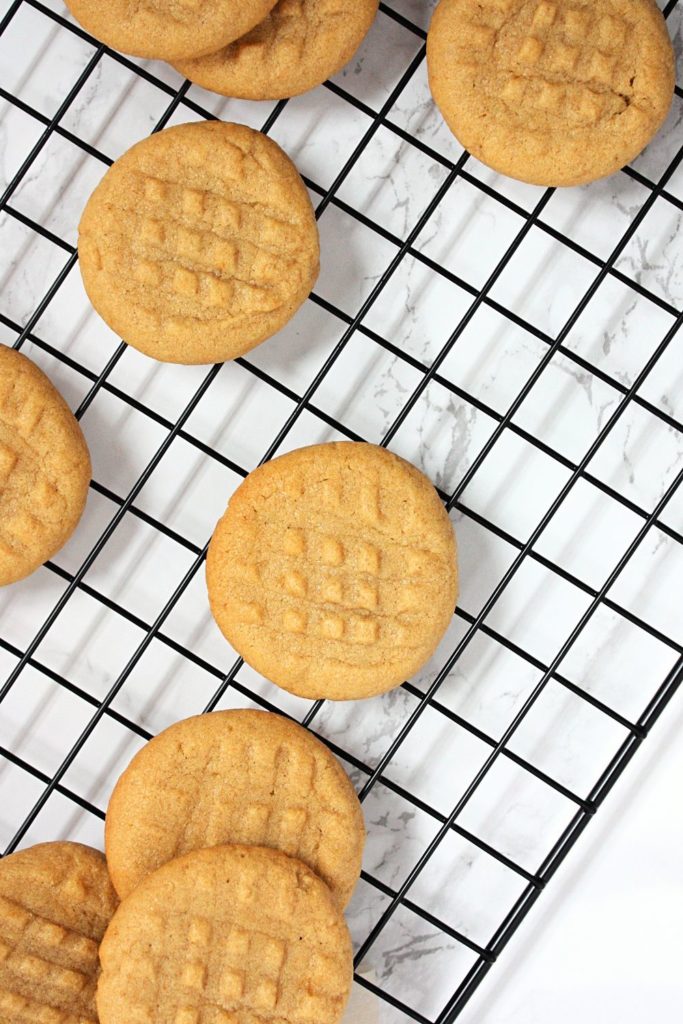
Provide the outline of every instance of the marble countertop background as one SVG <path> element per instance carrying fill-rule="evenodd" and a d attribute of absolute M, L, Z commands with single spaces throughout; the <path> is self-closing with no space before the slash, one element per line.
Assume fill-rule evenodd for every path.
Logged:
<path fill-rule="evenodd" d="M 557 875 L 553 885 L 523 925 L 501 961 L 497 975 L 481 987 L 459 1019 L 459 1024 L 574 1024 L 578 1019 L 593 1024 L 640 1024 L 644 1020 L 676 1024 L 683 1001 L 683 981 L 680 970 L 680 927 L 683 916 L 683 819 L 675 810 L 679 804 L 683 769 L 683 690 L 679 690 L 656 734 L 656 742 L 647 745 L 617 785 L 606 806 Z"/>
<path fill-rule="evenodd" d="M 382 442 L 423 469 L 451 502 L 460 549 L 461 597 L 450 630 L 430 664 L 406 686 L 372 702 L 322 705 L 309 723 L 342 757 L 363 797 L 369 835 L 362 879 L 349 911 L 360 977 L 349 1018 L 357 1024 L 435 1022 L 622 746 L 683 653 L 680 591 L 683 568 L 683 311 L 683 167 L 674 161 L 682 143 L 683 93 L 677 92 L 667 125 L 632 169 L 587 187 L 550 192 L 504 179 L 462 153 L 430 101 L 422 50 L 431 0 L 387 0 L 362 51 L 331 84 L 282 105 L 226 100 L 190 86 L 162 63 L 116 59 L 73 30 L 61 0 L 0 0 L 0 16 L 11 15 L 0 44 L 0 177 L 13 190 L 0 214 L 0 343 L 17 344 L 47 371 L 80 417 L 93 456 L 94 480 L 81 528 L 53 562 L 0 596 L 0 849 L 56 837 L 102 844 L 102 813 L 119 772 L 147 737 L 182 717 L 213 707 L 270 706 L 307 722 L 312 706 L 280 691 L 239 663 L 207 611 L 201 552 L 231 493 L 285 431 L 277 452 L 342 436 Z M 171 125 L 208 115 L 268 128 L 304 174 L 321 217 L 322 273 L 311 299 L 279 336 L 219 370 L 158 364 L 124 346 L 89 308 L 72 254 L 80 212 L 107 165 L 165 118 Z M 544 676 L 548 682 L 450 828 L 442 826 Z M 393 898 L 442 830 L 444 836 L 397 905 Z M 683 4 L 662 4 L 680 53 Z M 639 545 L 602 600 L 596 598 L 636 538 Z M 481 990 L 484 998 L 503 969 L 494 966 Z M 537 528 L 562 493 L 563 499 L 540 534 Z M 499 1012 L 472 1021 L 509 1020 Z M 578 623 L 579 636 L 558 659 Z M 646 744 L 658 745 L 661 724 Z"/>

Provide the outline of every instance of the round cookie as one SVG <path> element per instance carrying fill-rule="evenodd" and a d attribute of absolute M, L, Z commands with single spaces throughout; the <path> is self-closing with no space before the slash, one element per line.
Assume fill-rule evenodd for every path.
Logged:
<path fill-rule="evenodd" d="M 227 96 L 258 100 L 289 98 L 314 88 L 336 73 L 351 59 L 369 30 L 376 15 L 379 0 L 279 0 L 267 18 L 246 35 L 218 51 L 201 57 L 175 63 L 177 70 L 193 82 L 205 88 Z"/>
<path fill-rule="evenodd" d="M 126 897 L 144 878 L 169 860 L 195 849 L 225 844 L 257 845 L 277 849 L 303 861 L 327 883 L 341 907 L 347 904 L 359 877 L 365 833 L 359 800 L 345 772 L 329 750 L 306 729 L 275 714 L 253 710 L 230 710 L 193 717 L 172 725 L 139 751 L 116 785 L 108 808 L 106 826 L 106 854 L 112 880 L 120 898 Z"/>
<path fill-rule="evenodd" d="M 128 0 L 64 0 L 72 13 L 85 29 L 99 40 L 112 48 L 141 57 L 173 60 L 196 56 L 214 51 L 248 32 L 269 13 L 277 0 L 168 0 L 142 0 L 133 4 Z"/>
<path fill-rule="evenodd" d="M 410 464 L 380 447 L 363 443 L 342 442 L 312 446 L 283 455 L 252 472 L 235 492 L 213 535 L 207 558 L 207 584 L 212 612 L 225 637 L 254 669 L 288 691 L 307 698 L 356 699 L 384 693 L 415 673 L 432 656 L 452 617 L 457 594 L 455 537 L 449 518 L 430 481 Z"/>
<path fill-rule="evenodd" d="M 430 86 L 436 102 L 453 134 L 474 156 L 497 171 L 529 183 L 550 186 L 578 185 L 609 175 L 629 163 L 651 141 L 668 114 L 674 89 L 674 57 L 665 22 L 653 0 L 441 0 L 432 20 L 427 47 Z"/>
<path fill-rule="evenodd" d="M 319 238 L 311 201 L 296 168 L 278 145 L 266 136 L 245 126 L 218 122 L 201 122 L 167 129 L 138 143 L 111 167 L 87 203 L 79 228 L 79 256 L 84 285 L 94 307 L 112 329 L 141 352 L 160 360 L 189 364 L 216 363 L 239 356 L 283 328 L 309 294 L 319 271 Z"/>
<path fill-rule="evenodd" d="M 142 881 L 116 912 L 100 948 L 102 972 L 96 994 L 100 1024 L 196 1024 L 251 1024 L 258 1020 L 292 1024 L 336 1024 L 342 1015 L 352 983 L 352 952 L 348 928 L 326 885 L 303 864 L 279 852 L 258 847 L 222 846 L 193 852 L 168 863 Z"/>
<path fill-rule="evenodd" d="M 99 970 L 98 947 L 118 903 L 108 875 L 105 860 L 102 853 L 76 843 L 54 842 L 28 848 L 0 859 L 0 1020 L 5 1024 L 36 1024 L 40 1021 L 68 1024 L 97 1024 L 95 992 Z"/>
<path fill-rule="evenodd" d="M 64 545 L 76 527 L 85 506 L 91 474 L 89 453 L 80 426 L 62 397 L 42 371 L 29 359 L 16 350 L 0 345 L 0 586 L 18 581 L 33 572 Z"/>

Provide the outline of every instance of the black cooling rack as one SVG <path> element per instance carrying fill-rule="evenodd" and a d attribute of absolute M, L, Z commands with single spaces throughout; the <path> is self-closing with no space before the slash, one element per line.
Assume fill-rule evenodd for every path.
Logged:
<path fill-rule="evenodd" d="M 474 173 L 468 153 L 453 162 L 393 121 L 390 112 L 425 61 L 424 30 L 387 2 L 380 14 L 416 36 L 420 45 L 380 110 L 375 110 L 337 82 L 324 87 L 368 116 L 366 130 L 328 188 L 307 179 L 320 218 L 328 207 L 335 207 L 392 243 L 396 253 L 353 315 L 314 292 L 310 300 L 343 324 L 343 333 L 301 395 L 245 357 L 238 365 L 293 402 L 293 409 L 261 457 L 264 462 L 277 452 L 305 410 L 345 437 L 363 440 L 344 420 L 330 415 L 316 404 L 316 392 L 351 339 L 358 334 L 413 368 L 420 381 L 403 395 L 402 405 L 380 442 L 389 446 L 431 383 L 436 381 L 456 400 L 466 400 L 492 417 L 496 425 L 452 493 L 441 493 L 448 510 L 472 519 L 513 547 L 514 557 L 475 615 L 457 608 L 460 636 L 424 686 L 405 683 L 412 708 L 380 757 L 370 765 L 337 744 L 330 745 L 351 766 L 363 801 L 379 784 L 431 818 L 436 830 L 397 888 L 365 871 L 362 879 L 384 898 L 380 910 L 357 942 L 356 965 L 364 965 L 399 908 L 407 909 L 435 932 L 471 951 L 472 966 L 453 983 L 451 998 L 431 1017 L 396 996 L 380 977 L 358 972 L 357 981 L 382 999 L 389 1020 L 450 1024 L 465 1006 L 650 731 L 683 678 L 683 638 L 670 637 L 614 600 L 610 591 L 653 528 L 679 546 L 683 538 L 663 517 L 683 478 L 679 472 L 653 508 L 646 510 L 592 473 L 589 464 L 630 406 L 636 406 L 675 431 L 683 431 L 683 424 L 640 390 L 676 336 L 683 316 L 677 305 L 624 274 L 617 262 L 657 201 L 683 210 L 683 203 L 669 187 L 682 160 L 680 147 L 656 181 L 630 167 L 622 172 L 648 192 L 608 257 L 600 258 L 543 218 L 554 190 L 540 191 L 530 211 Z M 214 678 L 215 690 L 204 710 L 214 710 L 230 691 L 262 706 L 282 710 L 239 674 L 242 664 L 238 659 L 227 673 L 164 631 L 169 616 L 203 566 L 206 550 L 136 506 L 136 500 L 174 441 L 179 437 L 243 478 L 247 469 L 193 435 L 186 427 L 221 368 L 211 367 L 175 421 L 148 407 L 111 380 L 126 347 L 122 341 L 99 373 L 57 348 L 41 332 L 41 318 L 64 285 L 78 258 L 74 246 L 12 205 L 14 196 L 53 136 L 61 136 L 102 164 L 102 172 L 113 161 L 63 123 L 70 107 L 95 73 L 104 55 L 165 93 L 168 103 L 154 130 L 162 130 L 178 112 L 209 118 L 213 115 L 193 98 L 188 81 L 176 89 L 145 66 L 100 46 L 52 6 L 33 0 L 13 0 L 0 23 L 1 34 L 27 6 L 61 28 L 66 39 L 71 33 L 94 44 L 92 56 L 51 118 L 16 93 L 0 90 L 0 98 L 35 122 L 38 137 L 0 198 L 3 218 L 16 221 L 66 254 L 66 261 L 26 321 L 19 323 L 0 311 L 0 321 L 19 349 L 27 342 L 65 364 L 87 382 L 87 391 L 75 414 L 80 418 L 104 394 L 115 395 L 166 433 L 163 441 L 128 493 L 120 496 L 94 480 L 91 488 L 115 504 L 116 511 L 75 573 L 49 562 L 46 570 L 62 579 L 65 587 L 31 639 L 19 646 L 0 624 L 0 647 L 17 661 L 0 688 L 0 703 L 19 685 L 28 666 L 76 697 L 87 710 L 85 726 L 56 769 L 50 775 L 8 747 L 0 748 L 3 759 L 32 781 L 4 855 L 19 847 L 54 792 L 100 820 L 104 810 L 73 790 L 64 779 L 100 722 L 108 717 L 144 740 L 151 734 L 112 705 L 152 642 L 158 640 Z M 511 740 L 552 680 L 625 729 L 623 741 L 586 796 L 581 797 L 509 746 Z M 505 759 L 572 802 L 574 815 L 533 872 L 459 823 L 465 809 L 499 760 Z M 561 672 L 563 661 L 601 606 L 622 617 L 672 651 L 672 666 L 638 717 L 630 718 Z M 483 945 L 413 900 L 414 887 L 444 840 L 456 833 L 520 880 L 521 893 Z M 411 231 L 402 240 L 343 201 L 338 193 L 379 130 L 385 129 L 416 147 L 445 170 L 443 180 Z M 504 431 L 515 434 L 569 471 L 566 482 L 524 542 L 465 505 L 464 493 Z M 522 217 L 518 231 L 482 286 L 474 287 L 414 247 L 418 236 L 457 179 Z M 606 278 L 622 281 L 672 316 L 670 328 L 635 377 L 627 384 L 566 346 L 565 340 Z M 538 552 L 535 545 L 578 480 L 587 481 L 639 518 L 639 531 L 598 590 Z M 490 293 L 534 227 L 597 267 L 597 274 L 562 328 L 552 337 L 496 301 Z M 147 621 L 90 585 L 87 574 L 125 518 L 135 516 L 185 550 L 192 562 L 154 621 Z M 366 316 L 407 255 L 458 285 L 470 299 L 465 314 L 454 316 L 450 338 L 431 362 L 425 363 L 367 326 Z M 547 366 L 559 354 L 611 386 L 620 398 L 582 458 L 576 463 L 517 424 L 515 415 Z M 41 662 L 39 647 L 73 596 L 80 591 L 100 603 L 105 612 L 141 628 L 144 637 L 101 699 Z M 453 382 L 441 369 L 481 306 L 488 306 L 543 344 L 543 355 L 504 413 L 496 412 Z M 554 656 L 544 662 L 494 629 L 488 616 L 521 567 L 533 561 L 577 588 L 588 599 L 584 612 Z M 497 739 L 490 736 L 441 701 L 442 686 L 478 635 L 488 636 L 534 668 L 540 676 Z M 488 754 L 474 775 L 457 786 L 450 781 L 451 813 L 442 813 L 391 778 L 391 764 L 427 709 L 438 712 L 487 745 Z M 269 133 L 288 104 L 276 103 L 261 128 Z M 305 713 L 304 724 L 315 730 L 323 703 L 315 703 Z M 670 18 L 680 0 L 669 0 L 663 11 Z"/>

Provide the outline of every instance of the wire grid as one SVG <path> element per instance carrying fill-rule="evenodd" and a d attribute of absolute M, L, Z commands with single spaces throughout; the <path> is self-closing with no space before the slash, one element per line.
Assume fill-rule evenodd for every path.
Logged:
<path fill-rule="evenodd" d="M 172 419 L 127 390 L 116 370 L 128 347 L 119 341 L 99 371 L 41 335 L 41 319 L 72 276 L 77 258 L 75 247 L 13 202 L 54 136 L 61 137 L 105 167 L 113 160 L 64 123 L 75 100 L 85 92 L 105 55 L 134 79 L 141 78 L 164 94 L 168 102 L 153 131 L 179 119 L 213 117 L 187 81 L 178 86 L 159 76 L 157 65 L 138 63 L 98 44 L 63 14 L 58 4 L 13 0 L 0 23 L 3 35 L 27 7 L 59 28 L 59 41 L 72 37 L 92 43 L 93 53 L 53 114 L 47 115 L 15 91 L 0 90 L 0 98 L 37 125 L 36 139 L 14 173 L 0 200 L 5 225 L 14 222 L 66 253 L 66 261 L 22 323 L 2 310 L 0 320 L 12 344 L 50 357 L 83 379 L 87 389 L 75 412 L 79 419 L 108 394 L 137 412 L 161 440 L 124 496 L 96 478 L 91 489 L 116 508 L 73 569 L 52 561 L 40 572 L 55 577 L 63 589 L 25 637 L 6 623 L 0 645 L 12 664 L 0 689 L 0 703 L 25 695 L 28 733 L 37 710 L 22 687 L 29 671 L 78 700 L 77 733 L 49 771 L 9 739 L 0 750 L 19 794 L 4 854 L 27 842 L 54 794 L 100 825 L 106 800 L 90 800 L 70 784 L 71 772 L 104 721 L 118 724 L 140 744 L 153 733 L 117 707 L 117 698 L 153 646 L 160 644 L 214 681 L 203 711 L 240 701 L 290 714 L 318 732 L 349 767 L 367 809 L 380 790 L 431 823 L 431 830 L 395 883 L 367 864 L 360 885 L 374 898 L 359 898 L 355 931 L 357 983 L 380 998 L 384 1020 L 449 1023 L 460 1013 L 639 746 L 683 679 L 683 635 L 673 637 L 614 598 L 615 586 L 655 531 L 678 553 L 683 537 L 667 518 L 683 475 L 678 469 L 648 509 L 591 470 L 611 434 L 634 406 L 671 433 L 683 430 L 672 411 L 647 397 L 644 386 L 671 347 L 682 322 L 681 306 L 622 269 L 620 259 L 657 203 L 683 210 L 675 185 L 683 148 L 676 148 L 655 181 L 633 167 L 618 177 L 638 183 L 644 197 L 606 257 L 598 256 L 546 217 L 554 190 L 533 190 L 534 202 L 527 208 L 506 192 L 497 176 L 489 183 L 466 152 L 453 162 L 420 134 L 401 127 L 393 113 L 425 66 L 424 27 L 409 17 L 419 6 L 415 0 L 381 4 L 381 26 L 396 25 L 417 40 L 415 51 L 378 110 L 367 105 L 341 77 L 323 88 L 367 117 L 361 136 L 326 188 L 307 177 L 319 220 L 333 208 L 391 244 L 394 253 L 353 313 L 315 291 L 309 301 L 342 326 L 342 332 L 306 386 L 297 390 L 262 366 L 254 354 L 236 361 L 241 370 L 288 400 L 288 412 L 257 457 L 263 463 L 293 440 L 301 417 L 310 413 L 336 436 L 375 441 L 354 429 L 352 416 L 331 415 L 316 398 L 348 346 L 357 338 L 373 344 L 414 374 L 378 440 L 392 447 L 434 383 L 453 401 L 484 411 L 494 425 L 453 488 L 441 487 L 443 500 L 463 531 L 470 522 L 511 547 L 506 568 L 472 611 L 456 608 L 453 628 L 427 674 L 384 699 L 383 711 L 398 720 L 378 754 L 366 758 L 327 727 L 330 705 L 290 701 L 249 674 L 239 657 L 226 670 L 174 637 L 168 623 L 201 571 L 207 548 L 143 509 L 139 498 L 176 440 L 181 439 L 203 458 L 215 460 L 239 481 L 251 469 L 193 432 L 191 424 L 222 368 L 202 369 L 195 389 Z M 579 794 L 529 756 L 514 750 L 515 740 L 553 685 L 619 729 L 620 740 L 585 792 Z M 505 762 L 567 802 L 572 811 L 532 869 L 468 825 L 466 812 Z M 667 652 L 657 663 L 658 678 L 639 714 L 627 715 L 592 690 L 589 678 L 575 683 L 562 668 L 602 608 Z M 439 185 L 412 226 L 401 237 L 339 195 L 380 132 L 389 132 L 443 169 Z M 627 380 L 586 359 L 567 342 L 604 281 L 619 282 L 666 314 L 668 327 L 639 370 Z M 579 460 L 570 458 L 520 424 L 517 414 L 549 365 L 561 357 L 609 386 L 618 397 Z M 495 286 L 516 261 L 530 232 L 540 229 L 551 244 L 565 246 L 597 270 L 561 328 L 550 334 L 494 297 Z M 519 225 L 486 277 L 474 285 L 420 248 L 419 239 L 433 215 L 460 181 L 501 209 L 516 213 Z M 134 519 L 184 551 L 188 561 L 181 578 L 151 622 L 92 584 L 92 568 L 121 527 Z M 563 482 L 522 540 L 464 500 L 500 440 L 512 434 L 563 471 Z M 541 551 L 540 540 L 578 484 L 587 483 L 634 518 L 636 525 L 622 554 L 597 587 Z M 503 413 L 448 377 L 448 359 L 482 309 L 491 310 L 538 341 L 542 353 Z M 452 316 L 447 341 L 424 360 L 372 327 L 371 311 L 408 258 L 457 286 L 466 303 Z M 132 652 L 100 693 L 51 668 L 44 653 L 52 629 L 79 593 L 93 599 L 119 632 L 128 623 L 137 630 Z M 487 937 L 474 939 L 472 929 L 447 922 L 438 901 L 419 896 L 448 843 L 455 838 L 518 883 L 514 898 L 501 908 Z M 530 562 L 573 588 L 583 599 L 580 613 L 568 619 L 562 641 L 545 659 L 495 626 L 495 608 Z M 446 697 L 448 685 L 483 636 L 535 674 L 497 731 L 484 729 Z M 440 809 L 410 783 L 421 762 L 437 756 L 410 749 L 425 719 L 447 723 L 480 744 L 485 753 L 462 779 L 441 778 L 448 809 Z M 449 949 L 465 949 L 469 959 L 439 962 L 436 971 L 448 997 L 427 1008 L 425 985 L 410 997 L 405 977 L 396 984 L 401 947 L 386 941 L 397 918 L 408 914 Z M 273 104 L 260 128 L 267 133 L 275 130 L 289 103 Z M 406 965 L 413 976 L 423 953 L 419 937 Z M 672 23 L 679 0 L 660 5 Z M 560 744 L 565 723 L 555 721 L 555 737 Z M 448 431 L 448 409 L 438 429 Z"/>

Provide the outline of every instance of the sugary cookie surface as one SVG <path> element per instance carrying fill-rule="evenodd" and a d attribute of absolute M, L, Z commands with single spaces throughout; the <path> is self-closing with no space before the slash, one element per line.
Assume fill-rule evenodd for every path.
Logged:
<path fill-rule="evenodd" d="M 378 9 L 378 0 L 279 0 L 268 17 L 249 33 L 217 52 L 196 59 L 178 63 L 177 68 L 183 75 L 204 87 L 225 95 L 253 99 L 276 99 L 294 96 L 320 84 L 339 70 L 350 60 L 370 28 Z"/>
<path fill-rule="evenodd" d="M 117 904 L 102 853 L 74 843 L 47 843 L 24 850 L 0 860 L 0 1020 L 5 1024 L 97 1024 L 95 992 L 99 968 L 98 947 Z"/>
<path fill-rule="evenodd" d="M 106 845 L 110 872 L 119 895 L 124 898 L 147 875 L 171 859 L 195 849 L 229 843 L 267 846 L 301 859 L 326 882 L 342 907 L 347 903 L 360 874 L 364 829 L 361 807 L 346 773 L 327 748 L 303 728 L 272 713 L 248 710 L 235 710 L 194 717 L 178 723 L 161 733 L 138 753 L 116 786 L 107 812 Z"/>
<path fill-rule="evenodd" d="M 79 253 L 85 287 L 96 310 L 129 344 L 158 359 L 183 363 L 216 363 L 242 354 L 284 326 L 308 295 L 318 273 L 319 245 L 314 215 L 305 187 L 291 161 L 271 139 L 246 127 L 217 122 L 177 126 L 143 140 L 113 165 L 90 199 L 80 224 Z"/>
<path fill-rule="evenodd" d="M 673 52 L 662 14 L 652 0 L 441 0 L 433 19 L 428 42 L 430 84 L 437 103 L 458 140 L 478 158 L 498 170 L 528 182 L 549 185 L 577 184 L 610 174 L 633 159 L 657 132 L 669 109 L 674 87 Z"/>
<path fill-rule="evenodd" d="M 225 846 L 191 853 L 168 864 L 149 876 L 121 905 L 101 945 L 102 973 L 96 995 L 100 1024 L 336 1024 L 343 1012 L 352 981 L 352 953 L 348 930 L 325 885 L 299 862 L 277 852 L 254 847 Z"/>
<path fill-rule="evenodd" d="M 106 3 L 96 0 L 65 0 L 70 10 L 87 31 L 109 46 L 137 56 L 170 60 L 195 56 L 213 51 L 243 35 L 266 16 L 277 0 L 172 0 L 110 0 Z"/>
<path fill-rule="evenodd" d="M 5 346 L 0 346 L 0 586 L 17 581 L 32 572 L 58 551 L 73 531 L 82 513 L 86 500 L 91 471 L 89 455 L 80 427 L 65 402 L 41 370 L 22 354 Z"/>
<path fill-rule="evenodd" d="M 276 459 L 251 474 L 233 496 L 211 542 L 207 564 L 207 580 L 212 611 L 221 630 L 246 661 L 272 681 L 301 696 L 354 699 L 386 691 L 416 672 L 432 655 L 453 614 L 457 590 L 454 535 L 450 521 L 431 483 L 410 464 L 381 448 L 368 444 L 336 443 L 302 449 Z"/>

